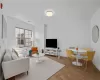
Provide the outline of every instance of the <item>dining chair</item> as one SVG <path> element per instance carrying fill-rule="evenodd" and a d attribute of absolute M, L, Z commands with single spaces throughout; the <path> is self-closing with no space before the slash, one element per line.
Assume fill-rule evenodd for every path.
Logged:
<path fill-rule="evenodd" d="M 71 60 L 75 60 L 76 58 L 73 51 L 72 50 L 68 50 L 67 48 L 66 53 L 67 53 L 67 57 L 71 59 Z"/>
<path fill-rule="evenodd" d="M 83 48 L 84 50 L 91 51 L 91 48 Z"/>
<path fill-rule="evenodd" d="M 69 47 L 69 49 L 75 49 L 75 47 Z"/>
<path fill-rule="evenodd" d="M 32 47 L 31 50 L 32 50 L 32 54 L 36 54 L 38 51 L 38 47 Z"/>
<path fill-rule="evenodd" d="M 93 60 L 95 53 L 95 51 L 88 51 L 84 54 L 81 54 L 81 56 L 83 56 L 82 60 L 84 60 L 86 67 L 85 65 L 85 69 L 87 69 L 88 63 L 88 62 Z"/>

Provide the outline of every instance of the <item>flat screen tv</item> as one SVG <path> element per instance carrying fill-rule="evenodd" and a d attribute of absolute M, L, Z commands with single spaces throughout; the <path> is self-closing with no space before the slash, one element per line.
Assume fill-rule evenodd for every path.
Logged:
<path fill-rule="evenodd" d="M 46 39 L 46 47 L 49 48 L 57 48 L 57 39 Z"/>

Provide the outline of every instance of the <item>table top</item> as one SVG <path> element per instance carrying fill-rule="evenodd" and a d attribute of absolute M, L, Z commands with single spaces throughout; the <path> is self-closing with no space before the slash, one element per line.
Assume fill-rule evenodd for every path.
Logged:
<path fill-rule="evenodd" d="M 78 59 L 87 58 L 87 56 L 82 56 L 79 54 L 83 54 L 87 52 L 87 50 L 82 49 L 78 49 L 78 53 L 77 55 L 77 50 L 75 49 L 68 49 L 73 51 L 75 55 L 74 56 Z"/>
<path fill-rule="evenodd" d="M 87 52 L 87 50 L 82 49 L 78 49 L 78 52 L 83 53 Z M 75 49 L 68 49 L 71 50 L 74 52 L 77 52 L 77 50 Z"/>
<path fill-rule="evenodd" d="M 41 53 L 37 54 L 33 54 L 32 56 L 37 58 L 38 57 L 44 57 L 45 54 L 44 53 Z"/>

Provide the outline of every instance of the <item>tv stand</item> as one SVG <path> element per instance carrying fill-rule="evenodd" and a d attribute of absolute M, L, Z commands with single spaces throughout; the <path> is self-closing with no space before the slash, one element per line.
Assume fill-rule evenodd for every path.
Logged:
<path fill-rule="evenodd" d="M 45 48 L 44 53 L 50 55 L 54 55 L 58 57 L 59 59 L 60 57 L 60 51 L 62 51 L 57 48 Z"/>

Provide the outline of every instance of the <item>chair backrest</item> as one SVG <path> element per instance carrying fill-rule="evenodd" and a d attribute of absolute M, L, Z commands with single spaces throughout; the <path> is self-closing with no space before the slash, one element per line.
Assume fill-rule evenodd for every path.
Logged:
<path fill-rule="evenodd" d="M 69 47 L 69 49 L 75 49 L 75 47 Z"/>
<path fill-rule="evenodd" d="M 92 61 L 94 57 L 95 53 L 95 51 L 87 51 L 88 61 Z"/>
<path fill-rule="evenodd" d="M 31 50 L 34 51 L 38 51 L 38 48 L 36 47 L 32 47 Z"/>
<path fill-rule="evenodd" d="M 71 57 L 73 55 L 73 51 L 71 50 L 67 50 L 67 57 Z"/>
<path fill-rule="evenodd" d="M 83 48 L 84 50 L 91 51 L 91 48 Z"/>

